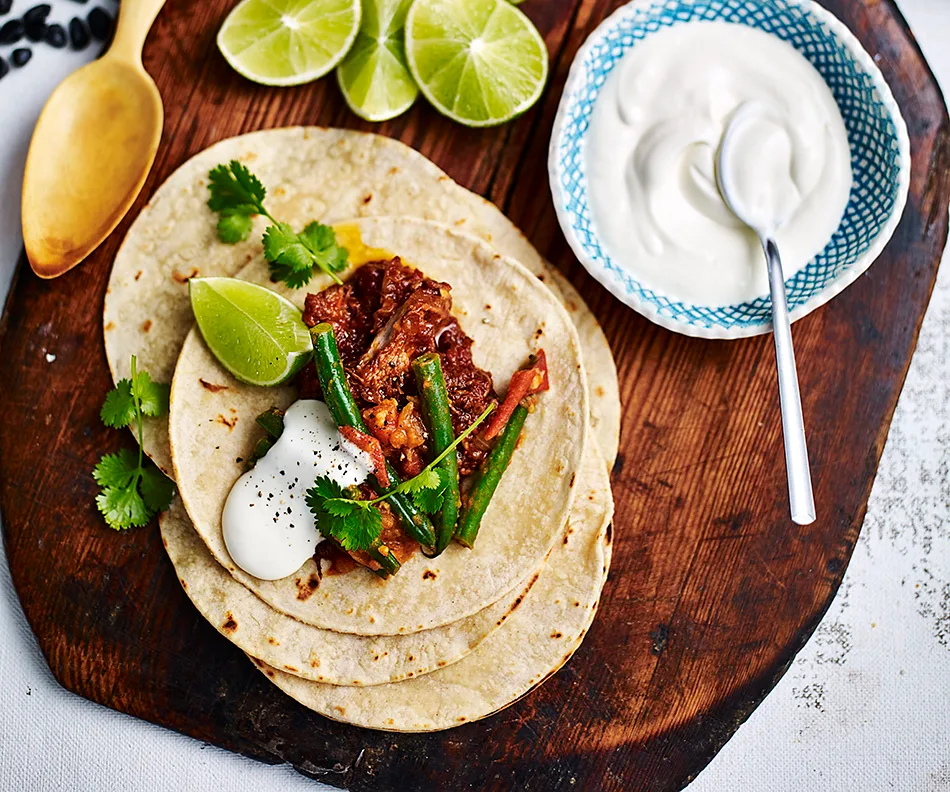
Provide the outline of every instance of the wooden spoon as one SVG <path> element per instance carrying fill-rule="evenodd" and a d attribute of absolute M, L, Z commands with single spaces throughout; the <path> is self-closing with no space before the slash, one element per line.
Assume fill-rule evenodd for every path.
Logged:
<path fill-rule="evenodd" d="M 163 123 L 163 106 L 157 87 L 142 65 L 141 54 L 147 33 L 165 0 L 127 0 L 121 7 L 114 43 L 103 57 L 77 70 L 58 86 L 47 102 L 36 125 L 26 163 L 22 196 L 22 228 L 26 251 L 33 270 L 42 278 L 53 278 L 76 266 L 103 241 L 125 215 L 144 184 L 159 145 Z"/>

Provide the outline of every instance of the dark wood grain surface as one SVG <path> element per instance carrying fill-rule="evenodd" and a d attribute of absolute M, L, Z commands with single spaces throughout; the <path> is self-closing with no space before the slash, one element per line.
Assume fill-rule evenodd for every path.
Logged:
<path fill-rule="evenodd" d="M 552 54 L 552 82 L 538 107 L 513 125 L 477 132 L 447 122 L 422 104 L 402 118 L 375 128 L 348 114 L 332 80 L 292 89 L 258 88 L 232 73 L 215 49 L 214 35 L 232 2 L 169 0 L 145 47 L 145 63 L 162 91 L 167 112 L 162 147 L 137 207 L 88 263 L 53 282 L 39 281 L 22 265 L 4 313 L 0 361 L 0 497 L 6 545 L 16 588 L 53 673 L 65 687 L 95 701 L 266 762 L 291 761 L 303 774 L 355 790 L 528 789 L 676 790 L 694 777 L 770 690 L 814 629 L 838 587 L 855 544 L 893 411 L 909 364 L 946 237 L 950 176 L 950 132 L 942 97 L 907 27 L 890 0 L 834 0 L 825 4 L 851 27 L 883 68 L 910 127 L 914 163 L 909 202 L 897 234 L 876 264 L 843 295 L 794 326 L 820 520 L 798 529 L 788 521 L 781 434 L 770 338 L 718 343 L 678 337 L 646 322 L 595 285 L 574 259 L 557 226 L 545 174 L 547 142 L 569 63 L 584 38 L 616 5 L 606 0 L 528 0 L 522 8 L 538 23 Z M 497 202 L 577 285 L 604 326 L 618 362 L 624 411 L 622 450 L 612 478 L 616 500 L 614 564 L 597 621 L 575 659 L 544 686 L 498 716 L 439 735 L 390 735 L 336 724 L 308 712 L 274 688 L 190 607 L 164 554 L 156 526 L 115 534 L 97 516 L 90 470 L 102 452 L 132 441 L 102 428 L 96 414 L 110 380 L 101 341 L 101 307 L 111 261 L 131 219 L 158 184 L 188 157 L 227 135 L 288 124 L 316 124 L 375 129 L 418 148 L 463 184 Z"/>

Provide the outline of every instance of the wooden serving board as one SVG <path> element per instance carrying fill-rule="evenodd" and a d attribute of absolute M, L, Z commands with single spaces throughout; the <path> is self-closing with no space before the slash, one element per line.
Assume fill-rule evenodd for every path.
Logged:
<path fill-rule="evenodd" d="M 820 520 L 806 529 L 789 524 L 771 338 L 716 343 L 679 337 L 652 325 L 618 303 L 588 277 L 563 242 L 549 195 L 545 165 L 550 129 L 569 64 L 584 38 L 619 3 L 602 0 L 528 0 L 522 8 L 538 23 L 552 54 L 552 82 L 538 107 L 513 125 L 477 132 L 447 122 L 421 103 L 407 115 L 380 128 L 361 123 L 346 110 L 332 79 L 289 90 L 252 86 L 229 69 L 214 46 L 214 34 L 233 2 L 170 0 L 156 22 L 145 51 L 145 64 L 158 83 L 166 105 L 165 135 L 152 174 L 130 216 L 86 264 L 56 281 L 40 282 L 22 261 L 3 319 L 0 367 L 0 507 L 15 587 L 53 673 L 64 686 L 92 700 L 266 762 L 289 761 L 308 776 L 355 790 L 529 789 L 678 790 L 699 772 L 775 684 L 817 625 L 841 581 L 864 517 L 870 489 L 946 241 L 950 175 L 950 128 L 940 91 L 893 1 L 830 0 L 824 3 L 850 26 L 882 67 L 910 127 L 914 167 L 904 220 L 881 259 L 843 295 L 796 325 L 795 336 Z M 420 149 L 459 181 L 502 206 L 547 257 L 573 280 L 603 324 L 617 358 L 624 409 L 622 450 L 613 475 L 616 508 L 614 564 L 597 621 L 574 659 L 544 686 L 499 715 L 445 733 L 395 736 L 341 725 L 312 714 L 279 692 L 201 618 L 181 591 L 155 526 L 123 533 L 110 532 L 96 513 L 91 469 L 102 453 L 131 443 L 127 435 L 103 429 L 96 413 L 111 383 L 101 342 L 101 308 L 111 262 L 129 224 L 158 185 L 188 157 L 226 136 L 290 123 L 373 128 Z"/>

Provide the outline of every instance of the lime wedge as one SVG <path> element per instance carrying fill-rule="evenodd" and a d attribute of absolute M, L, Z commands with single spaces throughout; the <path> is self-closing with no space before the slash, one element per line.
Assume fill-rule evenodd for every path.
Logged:
<path fill-rule="evenodd" d="M 242 0 L 226 18 L 217 36 L 218 47 L 228 62 L 237 72 L 257 83 L 282 86 L 301 84 L 323 76 L 336 66 L 349 50 L 358 33 L 361 14 L 360 0 Z"/>
<path fill-rule="evenodd" d="M 337 79 L 346 102 L 355 114 L 369 121 L 377 122 L 391 119 L 405 112 L 416 100 L 419 90 L 406 64 L 403 32 L 407 13 L 412 0 L 363 0 L 361 27 L 353 48 L 336 69 Z"/>
<path fill-rule="evenodd" d="M 443 114 L 465 125 L 476 127 L 497 125 L 511 120 L 531 107 L 541 95 L 548 73 L 548 52 L 537 29 L 523 13 L 504 0 L 416 0 L 410 9 L 406 24 L 406 48 L 409 67 L 426 98 Z"/>
<path fill-rule="evenodd" d="M 208 347 L 222 365 L 238 379 L 251 385 L 272 386 L 284 383 L 296 374 L 310 358 L 312 347 L 308 329 L 302 319 L 302 312 L 285 298 L 263 287 L 233 278 L 191 278 L 189 288 L 192 308 L 199 329 Z"/>

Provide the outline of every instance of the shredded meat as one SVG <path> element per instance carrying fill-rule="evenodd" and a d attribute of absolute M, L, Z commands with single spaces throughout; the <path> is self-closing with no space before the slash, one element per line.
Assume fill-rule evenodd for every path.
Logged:
<path fill-rule="evenodd" d="M 324 321 L 332 325 L 343 363 L 347 366 L 358 360 L 368 346 L 374 334 L 374 315 L 379 305 L 380 295 L 385 273 L 385 264 L 379 263 L 362 266 L 343 286 L 334 286 L 316 294 L 308 294 L 305 300 L 304 322 L 311 327 Z"/>
<path fill-rule="evenodd" d="M 384 327 L 379 331 L 357 365 L 352 369 L 351 382 L 357 399 L 369 404 L 378 404 L 386 399 L 402 397 L 407 391 L 407 380 L 411 378 L 410 364 L 422 354 L 435 351 L 436 345 L 435 338 L 450 320 L 451 299 L 447 293 L 434 293 L 428 289 L 419 289 L 411 293 L 406 300 L 391 316 Z"/>
<path fill-rule="evenodd" d="M 389 261 L 373 262 L 360 267 L 346 283 L 307 297 L 304 318 L 309 327 L 324 321 L 332 324 L 351 388 L 371 432 L 382 443 L 384 454 L 405 477 L 417 474 L 424 464 L 428 436 L 415 407 L 404 415 L 417 391 L 410 363 L 426 352 L 439 352 L 451 404 L 453 427 L 457 434 L 466 429 L 488 405 L 497 402 L 490 373 L 476 367 L 471 354 L 472 340 L 466 335 L 451 312 L 451 286 L 426 277 L 418 270 L 405 266 L 398 257 Z M 486 445 L 473 436 L 463 443 L 459 452 L 460 474 L 470 475 L 487 453 Z M 300 375 L 301 394 L 319 394 L 319 384 L 310 365 Z"/>

